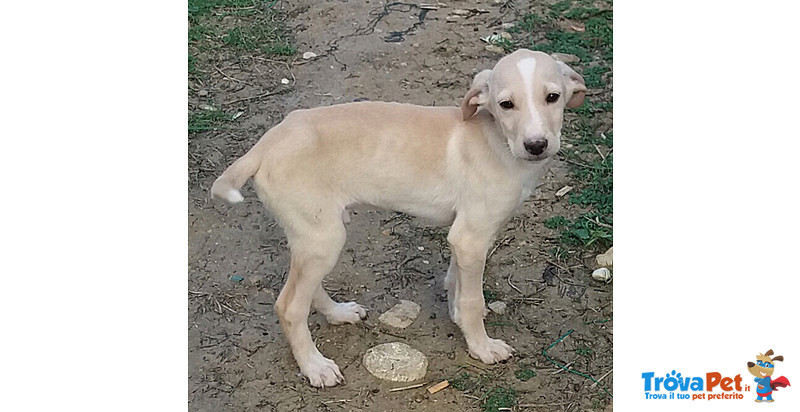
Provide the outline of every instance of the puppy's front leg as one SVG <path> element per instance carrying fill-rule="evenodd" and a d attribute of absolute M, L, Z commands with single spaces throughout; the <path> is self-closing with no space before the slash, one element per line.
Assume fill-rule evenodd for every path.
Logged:
<path fill-rule="evenodd" d="M 457 219 L 450 231 L 448 238 L 453 256 L 451 263 L 457 270 L 448 270 L 448 276 L 458 275 L 458 280 L 449 279 L 450 287 L 455 286 L 455 293 L 448 293 L 449 297 L 455 299 L 451 315 L 462 330 L 471 356 L 485 363 L 490 364 L 508 359 L 515 350 L 502 340 L 489 338 L 485 330 L 483 318 L 485 303 L 483 295 L 483 274 L 488 248 L 491 242 L 491 236 L 476 230 L 472 230 L 465 224 Z"/>

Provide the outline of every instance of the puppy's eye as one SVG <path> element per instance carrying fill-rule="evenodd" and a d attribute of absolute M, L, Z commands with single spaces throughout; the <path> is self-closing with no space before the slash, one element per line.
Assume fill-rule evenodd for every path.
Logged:
<path fill-rule="evenodd" d="M 512 109 L 514 106 L 513 102 L 507 100 L 499 103 L 500 107 L 507 110 L 508 109 Z"/>
<path fill-rule="evenodd" d="M 547 103 L 551 103 L 555 102 L 559 99 L 560 95 L 561 94 L 555 93 L 551 93 L 546 96 L 546 101 Z"/>

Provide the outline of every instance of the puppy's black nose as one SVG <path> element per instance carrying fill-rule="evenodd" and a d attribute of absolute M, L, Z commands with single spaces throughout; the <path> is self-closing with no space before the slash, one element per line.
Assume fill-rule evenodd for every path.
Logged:
<path fill-rule="evenodd" d="M 747 362 L 747 366 L 750 367 L 754 367 L 755 365 L 755 363 L 751 362 Z"/>
<path fill-rule="evenodd" d="M 530 153 L 537 156 L 542 154 L 547 147 L 547 139 L 538 139 L 533 141 L 525 141 L 524 144 L 525 149 Z"/>

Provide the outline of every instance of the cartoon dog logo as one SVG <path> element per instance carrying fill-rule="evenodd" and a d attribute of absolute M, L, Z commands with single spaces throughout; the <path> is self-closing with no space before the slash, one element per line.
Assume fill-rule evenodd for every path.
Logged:
<path fill-rule="evenodd" d="M 756 402 L 773 402 L 772 395 L 773 390 L 777 391 L 780 388 L 790 386 L 789 380 L 782 376 L 772 380 L 774 369 L 774 361 L 784 361 L 783 356 L 779 356 L 771 357 L 774 353 L 772 349 L 763 354 L 756 355 L 757 363 L 749 362 L 747 364 L 749 373 L 756 377 L 755 381 L 757 384 L 757 397 Z"/>

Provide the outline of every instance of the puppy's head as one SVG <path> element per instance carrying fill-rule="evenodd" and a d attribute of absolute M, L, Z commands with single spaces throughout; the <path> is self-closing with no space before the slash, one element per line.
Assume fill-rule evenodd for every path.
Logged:
<path fill-rule="evenodd" d="M 492 70 L 485 70 L 477 74 L 469 91 L 461 103 L 462 114 L 465 121 L 472 117 L 480 106 L 492 114 L 507 140 L 512 154 L 516 157 L 531 161 L 541 161 L 551 156 L 559 150 L 564 107 L 577 108 L 582 104 L 587 90 L 583 78 L 564 63 L 556 60 L 544 53 L 521 49 L 501 59 Z"/>

